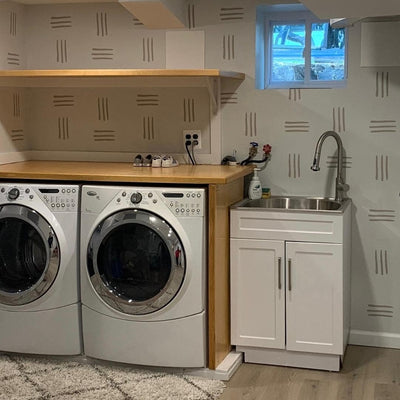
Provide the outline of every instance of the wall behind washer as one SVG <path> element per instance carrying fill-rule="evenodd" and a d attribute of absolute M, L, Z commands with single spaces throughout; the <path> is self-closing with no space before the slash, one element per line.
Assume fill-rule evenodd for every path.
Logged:
<path fill-rule="evenodd" d="M 210 106 L 208 89 L 204 87 L 152 87 L 147 82 L 145 87 L 134 87 L 136 82 L 132 79 L 127 87 L 113 88 L 112 82 L 105 87 L 68 87 L 17 89 L 0 89 L 0 101 L 10 105 L 0 110 L 3 127 L 0 136 L 4 151 L 27 151 L 26 156 L 43 159 L 76 159 L 118 161 L 131 161 L 136 154 L 172 154 L 177 157 L 186 153 L 183 142 L 183 130 L 202 130 L 202 147 L 195 152 L 200 156 L 211 154 L 210 119 Z M 2 31 L 0 42 L 1 69 L 11 69 L 138 68 L 163 69 L 166 64 L 166 31 L 144 29 L 141 23 L 120 5 L 113 3 L 83 4 L 66 4 L 23 6 L 8 2 L 0 4 L 0 24 Z M 18 54 L 22 61 L 10 62 L 7 54 Z M 21 107 L 20 115 L 15 116 L 14 107 Z"/>
<path fill-rule="evenodd" d="M 5 162 L 24 157 L 19 153 L 27 150 L 30 146 L 29 139 L 26 133 L 24 116 L 25 112 L 24 106 L 25 102 L 25 90 L 20 88 L 0 88 L 0 138 L 1 160 Z M 25 8 L 23 5 L 10 2 L 0 2 L 0 69 L 18 69 L 26 67 L 25 44 L 25 31 L 26 23 Z"/>

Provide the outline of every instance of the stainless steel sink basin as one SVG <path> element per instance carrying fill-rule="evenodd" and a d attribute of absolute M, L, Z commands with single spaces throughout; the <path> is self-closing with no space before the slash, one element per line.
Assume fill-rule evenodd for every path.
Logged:
<path fill-rule="evenodd" d="M 325 198 L 301 197 L 294 196 L 286 197 L 274 197 L 274 196 L 268 199 L 258 199 L 254 200 L 246 199 L 236 205 L 234 208 L 270 209 L 285 210 L 317 211 L 332 212 L 343 212 L 343 211 L 349 200 L 337 201 Z"/>

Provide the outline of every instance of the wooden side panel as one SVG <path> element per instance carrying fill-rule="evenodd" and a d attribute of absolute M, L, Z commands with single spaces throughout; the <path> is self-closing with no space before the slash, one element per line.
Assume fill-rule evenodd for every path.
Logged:
<path fill-rule="evenodd" d="M 208 274 L 208 329 L 209 335 L 208 340 L 209 352 L 208 367 L 213 370 L 222 362 L 231 349 L 230 338 L 230 290 L 229 227 L 229 206 L 243 198 L 243 177 L 225 185 L 209 185 L 209 255 L 208 259 L 209 263 Z"/>

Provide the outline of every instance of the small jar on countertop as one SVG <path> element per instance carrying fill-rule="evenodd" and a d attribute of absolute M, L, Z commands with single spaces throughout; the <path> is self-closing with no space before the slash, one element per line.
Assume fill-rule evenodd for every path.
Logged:
<path fill-rule="evenodd" d="M 271 197 L 271 193 L 270 188 L 262 188 L 262 198 L 265 198 L 266 199 Z"/>

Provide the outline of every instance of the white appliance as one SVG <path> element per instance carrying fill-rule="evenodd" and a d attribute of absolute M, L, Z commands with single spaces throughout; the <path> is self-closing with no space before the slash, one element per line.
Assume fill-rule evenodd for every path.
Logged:
<path fill-rule="evenodd" d="M 79 187 L 75 185 L 65 185 L 18 183 L 0 183 L 0 351 L 54 355 L 79 355 L 83 349 L 81 345 L 78 265 L 78 231 Z"/>
<path fill-rule="evenodd" d="M 171 367 L 204 367 L 206 363 L 206 324 L 205 301 L 206 288 L 205 247 L 205 190 L 200 188 L 83 186 L 81 212 L 81 277 L 82 313 L 84 351 L 87 356 L 106 360 L 144 365 Z"/>

